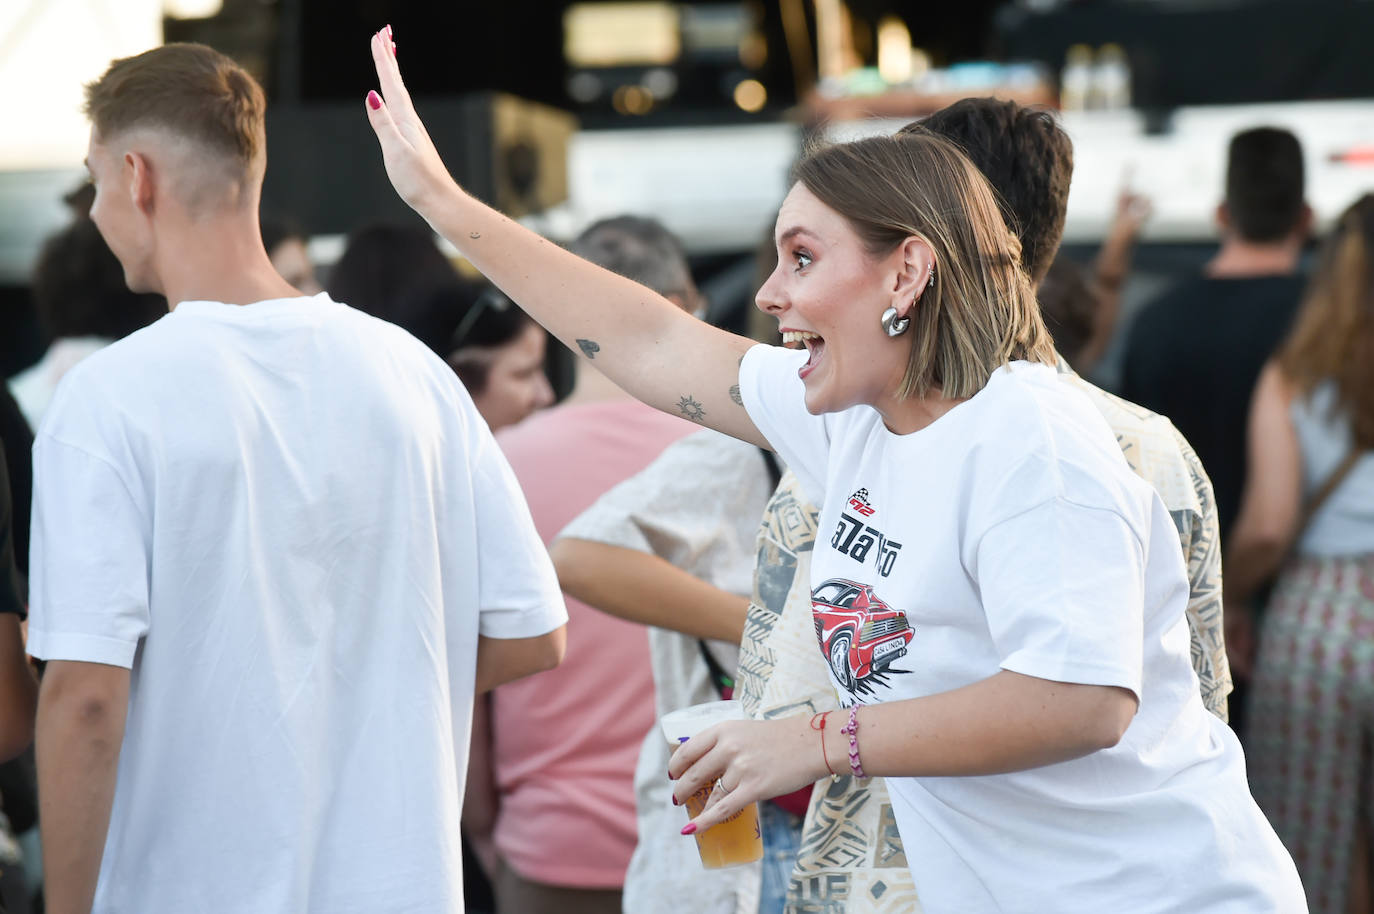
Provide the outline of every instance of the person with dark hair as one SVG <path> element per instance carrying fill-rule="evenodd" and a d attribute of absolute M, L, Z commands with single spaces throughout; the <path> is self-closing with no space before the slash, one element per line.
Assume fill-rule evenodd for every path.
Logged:
<path fill-rule="evenodd" d="M 317 278 L 314 265 L 310 258 L 306 243 L 307 237 L 303 229 L 291 219 L 281 216 L 264 216 L 259 217 L 263 246 L 277 272 L 291 285 L 306 295 L 314 295 L 324 290 Z"/>
<path fill-rule="evenodd" d="M 570 597 L 567 602 L 573 636 L 563 664 L 552 673 L 495 689 L 489 701 L 489 731 L 483 732 L 480 709 L 475 724 L 471 766 L 476 769 L 484 755 L 490 759 L 492 781 L 485 787 L 473 782 L 464 822 L 492 869 L 498 914 L 559 914 L 566 910 L 620 912 L 623 905 L 622 891 L 636 842 L 635 769 L 641 743 L 655 721 L 654 682 L 644 628 L 601 613 Z M 603 375 L 589 359 L 578 362 L 573 390 L 564 402 L 503 431 L 497 438 L 523 488 L 538 529 L 546 543 L 613 486 L 638 473 L 671 444 L 694 430 L 693 425 L 637 402 Z M 637 216 L 619 216 L 592 223 L 569 246 L 572 251 L 663 296 L 681 310 L 694 310 L 700 298 L 679 242 L 657 221 Z M 449 358 L 457 368 L 473 357 L 468 346 Z M 492 289 L 488 301 L 506 303 L 505 295 Z M 570 801 L 571 797 L 596 798 L 590 803 Z M 582 353 L 597 354 L 585 340 Z"/>
<path fill-rule="evenodd" d="M 352 307 L 407 329 L 423 340 L 428 340 L 424 328 L 415 326 L 415 309 L 428 293 L 437 288 L 452 286 L 459 279 L 456 270 L 439 248 L 432 232 L 423 228 L 375 223 L 350 234 L 343 253 L 328 272 L 325 287 L 333 300 L 348 302 Z"/>
<path fill-rule="evenodd" d="M 28 651 L 45 662 L 35 736 L 48 912 L 137 911 L 142 914 L 427 911 L 463 910 L 459 824 L 471 707 L 476 694 L 558 663 L 567 619 L 554 573 L 508 465 L 454 373 L 408 333 L 324 296 L 303 296 L 276 272 L 261 242 L 258 208 L 265 167 L 265 96 L 243 67 L 203 44 L 170 44 L 116 62 L 84 91 L 91 130 L 86 163 L 97 191 L 90 217 L 119 260 L 130 288 L 163 294 L 172 309 L 164 318 L 95 354 L 68 373 L 36 438 Z"/>
<path fill-rule="evenodd" d="M 1374 783 L 1368 696 L 1373 695 L 1374 569 L 1374 195 L 1366 194 L 1342 214 L 1324 245 L 1291 334 L 1261 372 L 1249 413 L 1248 468 L 1240 511 L 1226 552 L 1226 614 L 1248 633 L 1251 599 L 1277 571 L 1279 575 L 1264 616 L 1254 672 L 1248 763 L 1252 792 L 1297 863 L 1313 914 L 1368 912 L 1373 904 L 1370 783 Z M 1234 646 L 1239 662 L 1249 661 L 1254 641 L 1240 637 Z"/>
<path fill-rule="evenodd" d="M 419 308 L 419 312 L 444 316 L 443 325 L 452 325 L 441 352 L 467 388 L 477 409 L 493 432 L 518 423 L 554 402 L 554 394 L 544 369 L 548 334 L 491 284 L 467 282 L 435 290 Z"/>
<path fill-rule="evenodd" d="M 963 99 L 901 129 L 901 133 L 928 131 L 954 142 L 996 190 L 1002 216 L 1021 241 L 1021 265 L 1036 287 L 1049 271 L 1063 234 L 1073 165 L 1072 143 L 1050 111 L 987 98 Z"/>
<path fill-rule="evenodd" d="M 160 318 L 168 309 L 163 296 L 131 291 L 126 283 L 123 269 L 94 224 L 83 217 L 46 241 L 36 264 L 32 282 L 34 302 L 42 326 L 51 343 L 39 362 L 10 379 L 9 386 L 31 428 L 36 430 L 65 372 L 93 353 Z"/>
<path fill-rule="evenodd" d="M 665 298 L 557 248 L 468 195 L 449 176 L 404 90 L 389 29 L 374 36 L 371 49 L 383 92 L 369 92 L 365 104 L 393 185 L 403 198 L 537 320 L 644 401 L 757 445 L 777 448 L 822 510 L 810 573 L 816 644 L 848 711 L 729 722 L 700 732 L 675 750 L 669 769 L 679 803 L 705 790 L 709 798 L 681 833 L 709 830 L 762 797 L 778 796 L 832 774 L 886 775 L 909 866 L 930 910 L 1302 910 L 1302 892 L 1291 862 L 1247 792 L 1240 746 L 1202 702 L 1189 661 L 1188 584 L 1176 528 L 1158 494 L 1130 470 L 1107 424 L 1085 395 L 1060 379 L 1050 339 L 990 186 L 953 144 L 930 133 L 872 138 L 812 150 L 799 164 L 774 230 L 780 261 L 756 299 L 806 353 L 760 345 L 690 319 Z"/>
<path fill-rule="evenodd" d="M 1143 308 L 1128 331 L 1119 392 L 1127 399 L 1168 416 L 1194 446 L 1214 485 L 1222 535 L 1226 536 L 1237 515 L 1247 463 L 1244 444 L 1247 409 L 1259 372 L 1289 329 L 1301 295 L 1302 279 L 1297 275 L 1300 257 L 1311 227 L 1311 212 L 1304 200 L 1304 162 L 1299 140 L 1287 130 L 1262 126 L 1235 134 L 1230 143 L 1224 197 L 1215 214 L 1222 238 L 1221 248 L 1198 277 L 1186 279 Z"/>

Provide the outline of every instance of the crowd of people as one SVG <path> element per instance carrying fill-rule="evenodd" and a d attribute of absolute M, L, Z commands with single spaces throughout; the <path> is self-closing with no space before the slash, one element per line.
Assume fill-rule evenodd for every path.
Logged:
<path fill-rule="evenodd" d="M 1318 239 L 1304 190 L 1303 149 L 1288 130 L 1258 126 L 1231 139 L 1215 257 L 1118 329 L 1119 304 L 1149 200 L 1126 190 L 1095 263 L 1079 266 L 1059 252 L 1073 167 L 1072 145 L 1053 114 L 990 98 L 965 99 L 886 136 L 809 148 L 796 165 L 756 296 L 769 328 L 755 341 L 711 326 L 682 245 L 649 214 L 608 217 L 559 247 L 487 207 L 453 183 L 410 103 L 389 27 L 371 40 L 379 87 L 363 103 L 395 190 L 433 229 L 363 226 L 319 283 L 298 227 L 258 213 L 265 161 L 262 90 L 237 64 L 202 45 L 169 45 L 116 63 L 87 89 L 91 187 L 40 259 L 33 292 L 52 345 L 0 398 L 7 475 L 0 489 L 0 759 L 0 910 L 67 912 L 302 911 L 646 912 L 1293 911 L 1371 911 L 1369 757 L 1374 649 L 1374 195 L 1360 198 Z M 691 838 L 759 801 L 762 861 L 705 871 Z M 667 712 L 726 697 L 751 718 L 711 727 L 672 750 L 655 724 Z M 1085 380 L 1117 334 L 1126 335 L 1120 397 Z M 548 373 L 551 335 L 577 356 L 569 394 L 557 406 Z M 451 242 L 480 277 L 445 258 L 434 232 Z M 704 790 L 710 800 L 693 816 L 680 806 Z"/>

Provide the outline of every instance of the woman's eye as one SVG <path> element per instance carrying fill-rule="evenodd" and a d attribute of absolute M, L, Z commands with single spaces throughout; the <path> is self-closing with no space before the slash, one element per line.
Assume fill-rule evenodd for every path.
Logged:
<path fill-rule="evenodd" d="M 798 269 L 803 269 L 810 265 L 812 261 L 811 255 L 803 251 L 796 251 L 793 255 Z"/>

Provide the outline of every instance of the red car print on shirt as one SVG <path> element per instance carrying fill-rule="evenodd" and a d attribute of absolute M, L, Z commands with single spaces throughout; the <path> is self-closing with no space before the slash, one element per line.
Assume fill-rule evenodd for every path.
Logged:
<path fill-rule="evenodd" d="M 871 586 L 843 579 L 829 579 L 812 591 L 812 605 L 817 637 L 822 653 L 839 683 L 851 693 L 862 681 L 885 669 L 894 661 L 907 653 L 907 648 L 914 636 L 905 613 L 891 608 L 875 594 Z"/>

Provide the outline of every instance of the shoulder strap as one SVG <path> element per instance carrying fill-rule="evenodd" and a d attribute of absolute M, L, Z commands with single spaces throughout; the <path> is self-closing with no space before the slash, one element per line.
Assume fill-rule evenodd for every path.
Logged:
<path fill-rule="evenodd" d="M 1346 478 L 1361 458 L 1368 452 L 1353 448 L 1340 465 L 1330 474 L 1322 485 L 1307 502 L 1303 508 L 1294 541 L 1295 542 L 1307 528 L 1318 511 Z"/>
<path fill-rule="evenodd" d="M 708 669 L 712 682 L 718 693 L 725 697 L 728 691 L 733 694 L 734 680 L 726 672 L 711 652 L 705 640 L 698 638 L 698 644 L 702 658 Z"/>
<path fill-rule="evenodd" d="M 765 448 L 758 448 L 765 462 L 773 490 L 776 489 L 782 477 L 782 470 L 774 452 Z"/>

